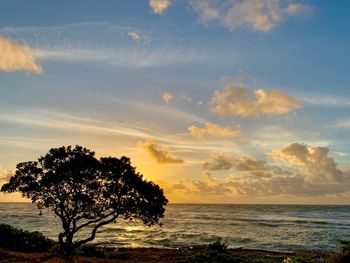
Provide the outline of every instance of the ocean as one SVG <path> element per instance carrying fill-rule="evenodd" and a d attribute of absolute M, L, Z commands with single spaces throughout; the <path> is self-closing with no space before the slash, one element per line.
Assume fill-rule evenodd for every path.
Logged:
<path fill-rule="evenodd" d="M 162 221 L 162 226 L 145 227 L 140 223 L 127 223 L 121 222 L 105 226 L 98 233 L 94 243 L 118 247 L 122 246 L 131 247 L 161 247 L 174 248 L 211 243 L 215 241 L 220 237 L 232 248 L 239 247 L 286 251 L 306 250 L 321 251 L 335 251 L 337 247 L 337 239 L 350 240 L 350 206 L 286 205 L 245 205 L 169 204 L 166 208 L 165 217 Z M 42 232 L 46 236 L 57 240 L 57 235 L 60 230 L 60 222 L 51 213 L 45 212 L 41 216 L 34 205 L 26 203 L 0 203 L 0 223 L 6 223 L 26 230 Z"/>

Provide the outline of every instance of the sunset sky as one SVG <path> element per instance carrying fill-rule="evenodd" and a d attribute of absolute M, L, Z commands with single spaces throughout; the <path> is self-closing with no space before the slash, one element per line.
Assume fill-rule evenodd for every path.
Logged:
<path fill-rule="evenodd" d="M 36 159 L 54 147 L 79 144 L 95 151 L 97 156 L 129 156 L 133 164 L 146 178 L 159 184 L 171 202 L 235 203 L 292 203 L 349 204 L 350 192 L 350 90 L 349 86 L 350 66 L 350 1 L 306 0 L 90 0 L 35 0 L 1 0 L 0 9 L 0 186 L 12 175 L 17 163 Z M 0 195 L 0 201 L 24 201 L 18 194 Z"/>

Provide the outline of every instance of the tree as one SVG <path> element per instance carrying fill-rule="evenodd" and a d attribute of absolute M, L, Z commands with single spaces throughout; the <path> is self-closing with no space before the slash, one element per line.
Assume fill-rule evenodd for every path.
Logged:
<path fill-rule="evenodd" d="M 65 254 L 69 256 L 80 246 L 94 239 L 99 228 L 107 224 L 114 222 L 118 219 L 129 220 L 140 220 L 147 226 L 158 224 L 164 213 L 167 200 L 161 188 L 152 182 L 144 180 L 142 175 L 131 166 L 130 159 L 126 157 L 117 158 L 109 157 L 96 158 L 94 152 L 80 146 L 53 148 L 45 155 L 41 157 L 36 161 L 30 161 L 17 164 L 15 175 L 11 177 L 8 183 L 3 185 L 1 189 L 2 192 L 20 192 L 24 197 L 29 198 L 36 204 L 39 209 L 50 209 L 61 220 L 63 230 L 58 236 L 60 245 Z M 91 228 L 91 235 L 79 240 L 75 240 L 75 235 L 82 229 Z"/>

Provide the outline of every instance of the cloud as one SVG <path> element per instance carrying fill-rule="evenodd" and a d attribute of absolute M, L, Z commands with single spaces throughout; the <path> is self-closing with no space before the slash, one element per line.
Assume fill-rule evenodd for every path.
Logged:
<path fill-rule="evenodd" d="M 154 140 L 147 140 L 145 141 L 140 141 L 138 144 L 139 147 L 144 148 L 151 157 L 155 159 L 157 163 L 162 164 L 177 164 L 182 163 L 185 161 L 184 160 L 178 157 L 171 156 L 167 147 L 164 147 L 158 146 Z"/>
<path fill-rule="evenodd" d="M 204 127 L 201 128 L 194 125 L 188 126 L 188 130 L 192 136 L 198 139 L 202 139 L 206 136 L 217 137 L 235 137 L 240 136 L 241 132 L 241 129 L 239 125 L 238 125 L 234 127 L 221 127 L 218 125 L 213 123 L 207 122 Z"/>
<path fill-rule="evenodd" d="M 142 39 L 141 35 L 139 33 L 135 32 L 128 32 L 128 36 L 133 40 L 137 42 L 141 41 Z"/>
<path fill-rule="evenodd" d="M 165 10 L 169 8 L 171 3 L 170 4 L 170 0 L 149 0 L 149 4 L 153 12 L 157 14 L 162 14 Z"/>
<path fill-rule="evenodd" d="M 235 86 L 229 83 L 222 92 L 216 91 L 213 96 L 210 103 L 211 109 L 213 112 L 219 115 L 237 117 L 235 116 L 248 117 L 258 117 L 262 115 L 266 115 L 270 116 L 284 114 L 300 106 L 300 103 L 295 99 L 286 95 L 281 91 L 277 90 L 272 90 L 270 91 L 262 89 L 252 91 L 243 86 Z"/>
<path fill-rule="evenodd" d="M 4 27 L 0 28 L 0 35 L 6 36 L 10 39 L 19 39 L 33 48 L 29 53 L 36 59 L 42 61 L 55 61 L 67 63 L 86 62 L 98 65 L 140 69 L 141 68 L 150 68 L 192 63 L 200 63 L 211 59 L 214 54 L 208 51 L 204 52 L 196 48 L 192 48 L 181 46 L 174 44 L 169 46 L 169 44 L 160 39 L 152 44 L 152 33 L 133 27 L 123 27 L 107 22 L 88 22 L 86 23 L 76 23 L 59 26 L 41 27 Z M 130 32 L 137 33 L 143 40 L 139 41 L 148 45 L 141 45 L 136 43 L 130 43 Z"/>
<path fill-rule="evenodd" d="M 310 95 L 304 94 L 300 96 L 303 103 L 305 104 L 309 104 L 323 107 L 340 108 L 346 108 L 350 107 L 350 103 L 349 98 L 343 96 L 343 97 L 331 95 L 321 95 L 317 96 L 316 94 Z"/>
<path fill-rule="evenodd" d="M 242 171 L 240 172 L 249 171 L 266 171 L 271 170 L 274 168 L 268 166 L 265 161 L 260 160 L 253 157 L 245 157 L 247 156 L 235 157 L 227 156 L 223 154 L 220 154 L 213 156 L 212 160 L 208 161 L 203 164 L 203 169 L 206 170 L 216 171 L 229 170 L 233 168 L 237 171 Z"/>
<path fill-rule="evenodd" d="M 169 92 L 164 92 L 162 97 L 163 99 L 167 104 L 171 102 L 174 98 L 173 94 Z"/>
<path fill-rule="evenodd" d="M 132 31 L 131 31 L 127 33 L 128 37 L 134 41 L 137 42 L 141 42 L 148 43 L 152 41 L 147 37 L 142 36 L 140 33 Z"/>
<path fill-rule="evenodd" d="M 306 176 L 306 180 L 312 182 L 324 181 L 327 180 L 331 182 L 336 182 L 341 181 L 344 177 L 344 172 L 340 170 L 337 166 L 337 164 L 332 157 L 329 156 L 329 149 L 326 147 L 308 147 L 304 144 L 298 143 L 292 143 L 287 145 L 281 149 L 272 151 L 270 155 L 273 159 L 281 161 L 286 163 L 287 165 L 300 167 L 302 171 Z"/>
<path fill-rule="evenodd" d="M 265 161 L 260 160 L 253 157 L 248 157 L 242 156 L 244 157 L 241 157 L 234 159 L 233 164 L 238 171 L 267 171 L 273 168 L 268 166 L 267 166 Z"/>
<path fill-rule="evenodd" d="M 330 127 L 335 128 L 337 128 L 350 129 L 350 119 L 341 119 L 339 120 L 338 120 L 334 123 L 330 125 Z"/>
<path fill-rule="evenodd" d="M 167 47 L 154 49 L 146 48 L 138 48 L 122 46 L 114 47 L 101 47 L 97 49 L 92 47 L 83 48 L 79 47 L 63 47 L 48 47 L 40 48 L 40 50 L 35 51 L 35 56 L 41 59 L 51 61 L 74 62 L 83 62 L 100 63 L 98 64 L 127 68 L 145 68 L 162 67 L 170 65 L 181 64 L 202 61 L 206 59 L 204 55 L 197 52 L 189 50 L 172 48 Z"/>
<path fill-rule="evenodd" d="M 193 100 L 191 96 L 185 91 L 181 91 L 179 95 L 180 98 L 188 102 L 193 102 Z"/>
<path fill-rule="evenodd" d="M 206 170 L 216 171 L 229 170 L 233 167 L 232 158 L 222 154 L 220 154 L 214 156 L 211 161 L 205 162 L 203 165 L 203 169 Z"/>
<path fill-rule="evenodd" d="M 291 143 L 279 149 L 277 149 L 268 154 L 269 159 L 265 161 L 254 157 L 240 156 L 228 156 L 223 154 L 215 155 L 210 161 L 203 163 L 202 179 L 198 180 L 187 180 L 183 191 L 189 194 L 203 194 L 239 196 L 280 196 L 280 195 L 297 197 L 339 196 L 346 193 L 350 193 L 350 169 L 340 169 L 335 161 L 329 154 L 329 149 L 325 147 L 312 147 L 299 143 Z M 225 178 L 213 176 L 216 171 L 225 171 L 229 174 Z"/>
<path fill-rule="evenodd" d="M 232 189 L 229 187 L 224 183 L 211 183 L 207 181 L 195 180 L 193 181 L 191 181 L 193 191 L 198 194 L 203 195 L 223 195 L 228 193 L 232 193 Z"/>
<path fill-rule="evenodd" d="M 251 27 L 255 31 L 259 31 L 266 32 L 271 30 L 275 26 L 281 22 L 282 18 L 282 12 L 280 8 L 280 2 L 277 0 L 244 0 L 246 1 L 239 2 L 232 5 L 227 12 L 224 19 L 224 24 L 231 29 L 234 29 L 238 27 L 246 26 Z"/>
<path fill-rule="evenodd" d="M 14 174 L 12 170 L 0 170 L 0 181 L 8 182 L 10 179 Z M 1 165 L 0 167 L 1 169 Z"/>
<path fill-rule="evenodd" d="M 43 71 L 42 67 L 37 63 L 30 48 L 26 46 L 16 43 L 7 38 L 0 37 L 0 71 L 10 72 L 19 71 L 33 72 L 38 73 L 42 73 Z"/>
<path fill-rule="evenodd" d="M 199 14 L 200 18 L 201 21 L 206 23 L 210 21 L 219 17 L 220 13 L 219 7 L 218 7 L 216 2 L 212 0 L 191 0 L 190 3 L 193 9 Z"/>
<path fill-rule="evenodd" d="M 201 21 L 206 22 L 216 20 L 224 26 L 232 30 L 242 27 L 246 27 L 250 28 L 254 31 L 264 32 L 268 32 L 278 25 L 284 20 L 289 17 L 294 16 L 306 15 L 312 13 L 312 7 L 308 5 L 297 3 L 291 3 L 285 4 L 280 0 L 229 0 L 225 1 L 205 0 L 193 0 L 189 3 L 195 11 L 200 17 Z"/>
<path fill-rule="evenodd" d="M 310 6 L 305 4 L 295 3 L 290 3 L 287 5 L 286 12 L 289 15 L 309 15 L 313 13 L 313 8 Z"/>

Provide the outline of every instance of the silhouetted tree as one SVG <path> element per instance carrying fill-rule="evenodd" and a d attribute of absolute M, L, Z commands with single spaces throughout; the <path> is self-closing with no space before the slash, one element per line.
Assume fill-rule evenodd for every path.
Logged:
<path fill-rule="evenodd" d="M 20 192 L 23 196 L 31 199 L 39 209 L 47 208 L 52 210 L 62 223 L 63 230 L 58 237 L 60 245 L 66 255 L 71 255 L 76 248 L 94 239 L 97 231 L 102 226 L 114 222 L 119 218 L 126 220 L 140 219 L 147 226 L 157 224 L 164 214 L 164 207 L 168 202 L 161 188 L 152 182 L 143 180 L 142 175 L 137 173 L 127 157 L 116 158 L 110 157 L 96 158 L 94 152 L 80 146 L 73 147 L 67 147 L 53 148 L 44 156 L 35 161 L 24 162 L 17 164 L 17 169 L 15 175 L 11 177 L 8 183 L 2 186 L 1 192 Z M 75 240 L 75 234 L 87 227 L 91 229 L 91 235 L 79 240 Z"/>

